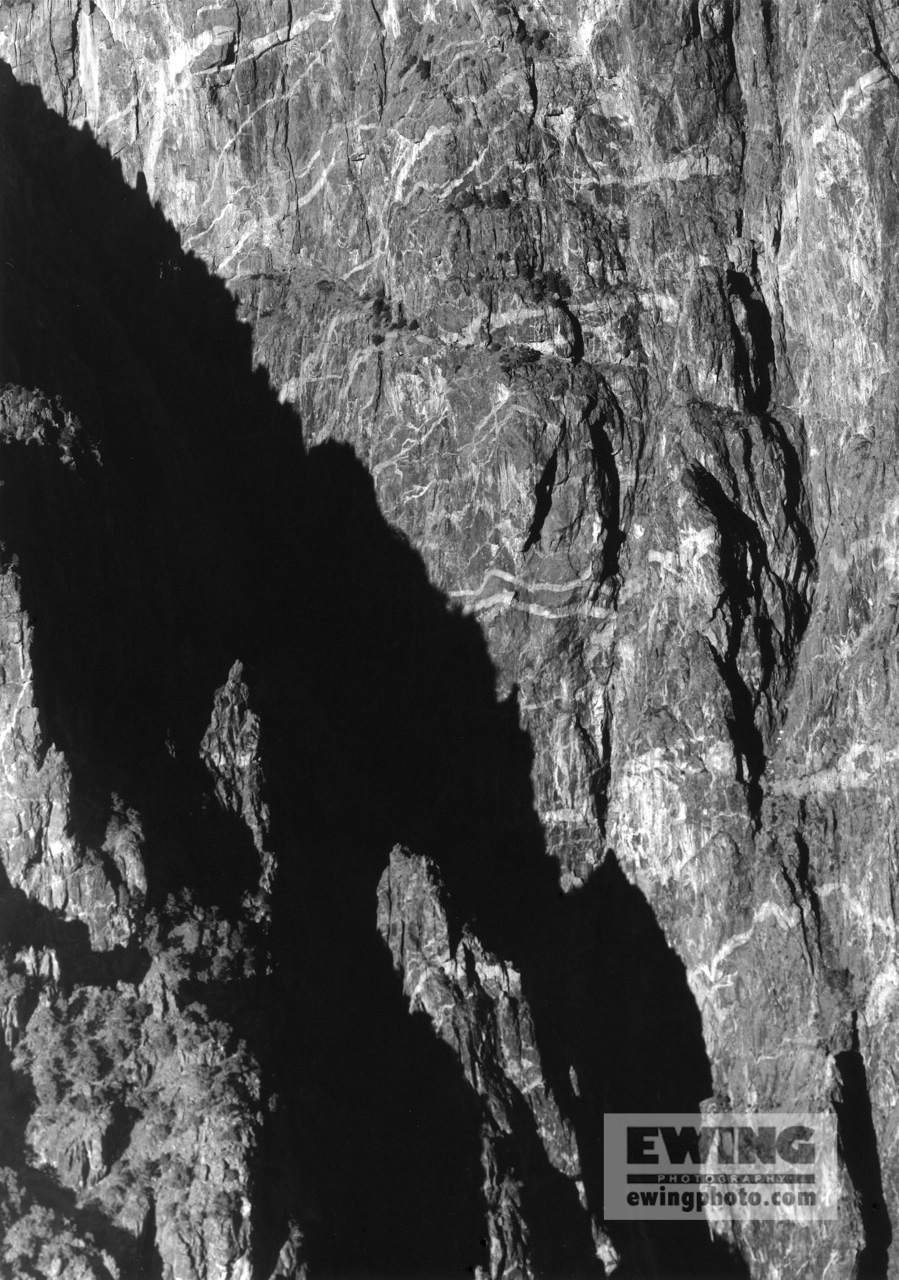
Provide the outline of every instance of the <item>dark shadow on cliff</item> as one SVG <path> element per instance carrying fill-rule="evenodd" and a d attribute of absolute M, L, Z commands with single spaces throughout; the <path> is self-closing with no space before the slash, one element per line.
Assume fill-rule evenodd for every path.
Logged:
<path fill-rule="evenodd" d="M 316 922 L 284 918 L 282 955 L 309 929 L 332 968 L 316 994 L 348 1015 L 326 1030 L 343 1047 L 329 1055 L 337 1063 L 372 1050 L 358 1029 L 366 1025 L 365 990 L 354 976 L 364 967 L 399 983 L 368 934 L 385 849 L 397 841 L 437 861 L 450 892 L 451 928 L 468 922 L 488 949 L 517 966 L 534 1013 L 546 1075 L 564 1111 L 576 1121 L 588 1201 L 598 1220 L 602 1215 L 602 1111 L 695 1111 L 712 1088 L 699 1015 L 681 961 L 668 946 L 649 905 L 609 856 L 585 889 L 565 899 L 533 809 L 531 743 L 519 726 L 516 700 L 496 701 L 494 671 L 475 620 L 447 610 L 445 599 L 431 587 L 418 554 L 381 518 L 371 478 L 346 445 L 326 444 L 308 455 L 301 516 L 304 598 L 318 607 L 297 609 L 279 655 L 275 638 L 265 669 L 279 673 L 299 658 L 310 678 L 297 688 L 297 703 L 263 680 L 258 683 L 263 722 L 280 742 L 293 738 L 293 750 L 280 754 L 290 772 L 271 776 L 282 849 L 289 846 L 291 829 L 304 831 L 307 854 L 283 860 L 282 913 L 298 902 L 334 903 Z M 585 1276 L 598 1270 L 573 1185 L 552 1170 L 525 1114 L 516 1129 L 528 1171 L 525 1186 L 534 1255 L 546 1276 Z M 746 1275 L 705 1227 L 677 1224 L 617 1234 L 631 1275 L 719 1277 Z M 372 1129 L 368 1106 L 353 1114 L 357 1142 Z M 301 1023 L 285 1032 L 303 1055 L 304 1033 Z M 581 1098 L 574 1098 L 568 1066 L 575 1065 Z M 377 1066 L 369 1064 L 364 1078 L 378 1081 Z"/>
<path fill-rule="evenodd" d="M 318 1143 L 309 1174 L 336 1149 L 358 1154 L 341 1176 L 346 1193 L 331 1224 L 330 1255 L 311 1259 L 326 1273 L 386 1275 L 387 1236 L 402 1231 L 408 1252 L 403 1275 L 444 1275 L 485 1261 L 483 1250 L 465 1253 L 457 1225 L 439 1242 L 434 1233 L 471 1208 L 470 1196 L 483 1179 L 475 1144 L 465 1156 L 475 1181 L 442 1206 L 436 1196 L 433 1156 L 419 1150 L 421 1117 L 429 1112 L 449 1143 L 467 1142 L 466 1110 L 478 1129 L 481 1105 L 463 1082 L 459 1065 L 423 1016 L 411 1018 L 387 949 L 374 929 L 377 882 L 397 841 L 439 863 L 451 892 L 451 927 L 457 932 L 467 920 L 487 947 L 519 966 L 538 1021 L 555 988 L 557 870 L 544 852 L 530 785 L 531 749 L 513 702 L 497 702 L 494 671 L 475 621 L 448 610 L 445 598 L 431 586 L 418 553 L 380 515 L 371 477 L 346 445 L 326 444 L 309 452 L 298 523 L 302 561 L 288 628 L 272 632 L 264 672 L 302 671 L 305 677 L 291 690 L 264 674 L 254 684 L 272 761 L 269 778 L 282 878 L 275 919 L 276 953 L 295 957 L 284 967 L 288 975 L 320 956 L 318 982 L 304 997 L 315 1009 L 283 1029 L 298 1062 L 319 1055 L 342 1103 L 335 1114 L 297 1118 L 296 1131 Z M 526 1106 L 516 1131 L 533 1249 L 548 1275 L 597 1275 L 588 1225 L 572 1182 L 552 1169 Z M 419 1075 L 424 1057 L 413 1049 L 419 1036 L 444 1063 L 436 1090 Z M 407 1189 L 396 1203 L 368 1194 L 373 1173 Z M 393 1093 L 409 1107 L 410 1126 L 381 1105 Z M 315 904 L 314 919 L 302 911 L 304 904 Z"/>
<path fill-rule="evenodd" d="M 839 1099 L 835 1104 L 838 1126 L 840 1151 L 856 1195 L 864 1233 L 864 1245 L 857 1258 L 857 1275 L 860 1280 L 878 1280 L 889 1273 L 889 1254 L 893 1239 L 892 1221 L 884 1194 L 883 1181 L 864 1058 L 859 1050 L 857 1029 L 853 1026 L 853 1047 L 836 1055 L 835 1061 L 840 1081 Z"/>
<path fill-rule="evenodd" d="M 419 555 L 381 518 L 370 476 L 348 447 L 328 443 L 304 455 L 298 423 L 253 364 L 250 334 L 225 287 L 182 249 L 174 230 L 86 132 L 68 128 L 0 64 L 0 190 L 4 204 L 2 378 L 40 390 L 80 417 L 87 435 L 73 470 L 35 439 L 8 444 L 21 496 L 2 513 L 6 554 L 18 556 L 24 603 L 34 625 L 35 686 L 47 740 L 64 750 L 72 770 L 74 819 L 85 842 L 101 842 L 112 794 L 142 815 L 151 903 L 159 909 L 179 890 L 234 911 L 259 870 L 246 833 L 210 808 L 211 784 L 196 756 L 218 687 L 238 657 L 263 727 L 262 751 L 279 866 L 270 943 L 270 1001 L 242 1014 L 240 1029 L 263 1064 L 268 1112 L 258 1173 L 256 1271 L 269 1275 L 293 1217 L 300 1225 L 312 1270 L 320 1276 L 444 1277 L 485 1264 L 479 1102 L 424 1017 L 412 1017 L 375 925 L 375 885 L 397 841 L 438 862 L 451 893 L 456 930 L 466 920 L 486 947 L 518 967 L 536 1021 L 546 1074 L 562 1106 L 576 1119 L 590 1206 L 601 1213 L 601 1114 L 608 1105 L 689 1110 L 710 1090 L 699 1022 L 676 957 L 666 946 L 648 905 L 610 863 L 571 901 L 562 898 L 533 807 L 530 742 L 519 726 L 515 701 L 499 702 L 482 632 L 431 586 Z M 555 1173 L 523 1114 L 520 1158 L 535 1257 L 547 1277 L 599 1274 L 574 1184 Z M 685 1229 L 671 1246 L 664 1234 L 621 1236 L 630 1275 L 711 1275 L 709 1246 Z M 581 1101 L 568 1081 L 575 1061 Z"/>
<path fill-rule="evenodd" d="M 712 1094 L 712 1075 L 703 1040 L 700 1014 L 688 984 L 684 964 L 669 945 L 644 894 L 625 876 L 613 852 L 608 850 L 601 865 L 584 887 L 572 893 L 567 904 L 570 981 L 566 992 L 573 1064 L 581 1087 L 577 1106 L 586 1184 L 592 1195 L 603 1187 L 603 1113 L 699 1113 L 699 1103 Z M 749 1272 L 724 1241 L 711 1237 L 706 1223 L 609 1223 L 610 1233 L 623 1254 L 622 1277 L 706 1277 L 710 1280 L 747 1277 Z"/>

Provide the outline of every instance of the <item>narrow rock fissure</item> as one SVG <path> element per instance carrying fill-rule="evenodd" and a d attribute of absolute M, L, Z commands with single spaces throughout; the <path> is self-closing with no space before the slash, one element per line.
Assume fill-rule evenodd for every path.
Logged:
<path fill-rule="evenodd" d="M 585 347 L 582 327 L 578 318 L 568 303 L 560 296 L 556 304 L 559 310 L 565 317 L 570 327 L 573 337 L 571 345 L 570 359 L 573 365 L 577 365 L 584 359 Z"/>
<path fill-rule="evenodd" d="M 746 332 L 742 330 L 736 319 L 732 317 L 732 338 L 738 378 L 742 385 L 747 410 L 761 414 L 767 410 L 772 394 L 772 371 L 776 366 L 771 318 L 761 290 L 745 273 L 729 268 L 727 274 L 727 288 L 731 296 L 738 299 L 746 319 Z"/>
<path fill-rule="evenodd" d="M 699 0 L 690 0 L 689 7 L 689 18 L 690 40 L 701 40 L 701 27 L 699 13 Z"/>
<path fill-rule="evenodd" d="M 591 446 L 599 487 L 604 533 L 600 582 L 606 582 L 617 577 L 620 570 L 620 555 L 625 539 L 621 523 L 621 487 L 613 446 L 601 422 L 591 421 L 589 426 Z"/>
<path fill-rule="evenodd" d="M 761 604 L 760 576 L 767 565 L 766 551 L 757 527 L 726 495 L 716 479 L 698 467 L 686 479 L 699 499 L 716 521 L 719 530 L 720 574 L 724 590 L 717 609 L 726 625 L 726 647 L 723 652 L 707 639 L 710 655 L 730 695 L 732 715 L 726 720 L 738 763 L 738 778 L 747 788 L 747 806 L 755 829 L 760 825 L 762 795 L 761 780 L 767 766 L 764 740 L 756 720 L 759 698 L 770 680 L 773 667 L 773 651 L 766 639 L 767 618 Z M 754 621 L 754 634 L 761 657 L 767 658 L 757 692 L 750 688 L 739 668 L 739 657 L 745 624 Z"/>
<path fill-rule="evenodd" d="M 540 542 L 544 524 L 551 510 L 553 490 L 555 484 L 558 466 L 559 443 L 557 443 L 537 482 L 535 490 L 535 506 L 533 519 L 526 539 L 522 547 L 522 553 L 526 552 Z"/>
<path fill-rule="evenodd" d="M 873 16 L 869 14 L 867 20 L 872 42 L 872 49 L 875 57 L 894 85 L 899 88 L 899 79 L 892 65 L 883 48 L 879 33 Z"/>
<path fill-rule="evenodd" d="M 798 854 L 797 869 L 797 877 L 799 889 L 809 904 L 814 921 L 817 947 L 821 948 L 821 926 L 822 922 L 821 905 L 811 872 L 810 850 L 806 841 L 798 830 L 794 835 Z M 804 820 L 804 814 L 801 807 L 800 812 L 800 821 Z"/>

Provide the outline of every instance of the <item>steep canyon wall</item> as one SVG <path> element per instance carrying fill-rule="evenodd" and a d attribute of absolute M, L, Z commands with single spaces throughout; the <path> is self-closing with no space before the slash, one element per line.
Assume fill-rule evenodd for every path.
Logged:
<path fill-rule="evenodd" d="M 0 5 L 0 198 L 2 202 L 0 764 L 3 1267 L 13 1275 L 209 1280 L 364 1275 L 849 1277 L 899 1274 L 890 1250 L 899 1186 L 896 900 L 899 866 L 897 298 L 899 7 L 884 0 L 323 0 L 230 0 L 214 5 L 46 0 Z M 695 1110 L 710 1101 L 729 1109 L 834 1111 L 841 1130 L 840 1218 L 803 1229 L 755 1222 L 720 1236 L 689 1226 L 627 1228 L 602 1221 L 602 1115 L 608 1111 Z"/>

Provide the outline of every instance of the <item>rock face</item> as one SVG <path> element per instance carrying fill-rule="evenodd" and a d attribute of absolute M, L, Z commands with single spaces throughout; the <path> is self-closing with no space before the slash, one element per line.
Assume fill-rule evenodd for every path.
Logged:
<path fill-rule="evenodd" d="M 3 1258 L 7 1274 L 191 1279 L 375 1275 L 802 1276 L 899 1275 L 890 1247 L 899 1191 L 897 1032 L 899 481 L 896 297 L 899 10 L 873 0 L 547 0 L 541 2 L 232 0 L 220 5 L 39 0 L 0 8 L 0 206 L 2 210 L 0 776 Z M 728 1109 L 835 1111 L 840 1129 L 841 1217 L 798 1231 L 755 1222 L 721 1238 L 691 1227 L 629 1229 L 602 1220 L 602 1114 L 693 1109 L 712 1097 Z"/>
<path fill-rule="evenodd" d="M 404 989 L 413 1012 L 423 1010 L 460 1060 L 466 1079 L 484 1101 L 482 1136 L 491 1274 L 532 1276 L 535 1249 L 522 1203 L 521 1185 L 526 1175 L 521 1158 L 538 1137 L 551 1168 L 575 1182 L 583 1209 L 587 1207 L 575 1134 L 552 1096 L 542 1067 L 533 1016 L 522 991 L 521 975 L 487 951 L 465 927 L 454 953 L 451 948 L 448 916 L 439 872 L 428 862 L 396 847 L 378 888 L 378 928 L 390 947 L 395 967 L 404 974 Z M 541 1179 L 537 1160 L 527 1170 L 530 1194 L 547 1205 L 553 1198 L 552 1177 Z M 598 1255 L 614 1268 L 619 1257 L 598 1224 L 592 1226 Z M 572 1254 L 569 1267 L 583 1261 Z"/>

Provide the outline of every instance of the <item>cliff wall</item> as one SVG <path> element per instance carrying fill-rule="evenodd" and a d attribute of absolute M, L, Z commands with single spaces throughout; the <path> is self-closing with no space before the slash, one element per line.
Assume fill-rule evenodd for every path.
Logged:
<path fill-rule="evenodd" d="M 0 811 L 8 1127 L 7 1267 L 50 1267 L 35 1251 L 54 1248 L 76 1275 L 210 1277 L 448 1273 L 792 1276 L 887 1275 L 897 1198 L 897 610 L 899 606 L 896 296 L 899 9 L 880 0 L 616 0 L 177 3 L 60 0 L 0 8 L 3 241 L 3 583 Z M 626 1230 L 602 1220 L 601 1129 L 605 1110 L 693 1110 L 708 1098 L 730 1108 L 834 1110 L 841 1128 L 841 1217 L 801 1231 L 756 1222 L 719 1239 L 692 1228 Z"/>

